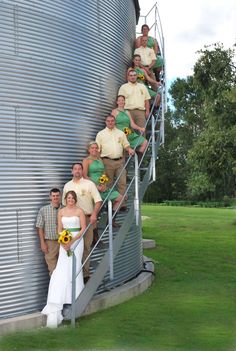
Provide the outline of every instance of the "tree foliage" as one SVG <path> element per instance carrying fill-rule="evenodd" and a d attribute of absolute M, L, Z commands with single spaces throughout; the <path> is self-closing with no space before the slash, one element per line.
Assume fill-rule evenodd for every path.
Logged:
<path fill-rule="evenodd" d="M 159 160 L 157 164 L 157 173 L 158 181 L 151 188 L 152 196 L 156 195 L 158 200 L 177 199 L 197 199 L 201 200 L 208 199 L 216 200 L 221 199 L 226 195 L 231 197 L 235 196 L 236 169 L 236 86 L 234 56 L 234 50 L 230 49 L 225 50 L 220 43 L 205 47 L 198 52 L 199 58 L 194 66 L 193 75 L 183 79 L 178 78 L 172 84 L 169 91 L 171 97 L 172 107 L 167 114 L 166 142 L 165 148 L 160 151 Z"/>

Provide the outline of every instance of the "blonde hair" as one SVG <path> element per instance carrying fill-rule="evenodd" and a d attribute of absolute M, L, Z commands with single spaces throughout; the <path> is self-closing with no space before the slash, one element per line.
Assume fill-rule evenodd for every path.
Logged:
<path fill-rule="evenodd" d="M 98 143 L 95 141 L 90 141 L 87 146 L 87 150 L 89 150 L 90 146 L 94 145 L 93 144 L 97 145 L 98 148 Z"/>

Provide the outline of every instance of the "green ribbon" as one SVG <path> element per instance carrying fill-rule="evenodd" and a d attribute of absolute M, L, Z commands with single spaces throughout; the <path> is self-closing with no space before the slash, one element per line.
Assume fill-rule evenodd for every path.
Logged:
<path fill-rule="evenodd" d="M 80 230 L 80 228 L 67 228 L 65 229 L 71 232 L 75 232 Z"/>

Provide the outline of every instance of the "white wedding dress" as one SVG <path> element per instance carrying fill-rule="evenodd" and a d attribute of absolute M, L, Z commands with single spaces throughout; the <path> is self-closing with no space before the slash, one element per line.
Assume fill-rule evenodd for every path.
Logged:
<path fill-rule="evenodd" d="M 62 314 L 63 304 L 71 304 L 72 282 L 72 256 L 68 256 L 65 250 L 61 244 L 60 246 L 59 255 L 57 265 L 55 269 L 52 274 L 49 285 L 47 301 L 46 305 L 43 309 L 41 313 L 47 315 L 47 327 L 55 328 L 62 322 L 63 318 Z M 70 228 L 74 228 L 71 232 L 73 237 L 77 235 L 79 231 L 75 231 L 75 228 L 80 228 L 80 221 L 78 216 L 67 217 L 63 216 L 62 219 L 63 228 L 70 230 Z M 77 261 L 76 259 L 77 265 L 76 270 L 77 274 L 81 268 L 82 262 L 82 258 L 84 246 L 83 240 L 82 238 L 80 242 L 73 253 L 76 255 Z M 84 287 L 83 276 L 82 269 L 77 277 L 76 282 L 76 297 L 78 297 Z"/>

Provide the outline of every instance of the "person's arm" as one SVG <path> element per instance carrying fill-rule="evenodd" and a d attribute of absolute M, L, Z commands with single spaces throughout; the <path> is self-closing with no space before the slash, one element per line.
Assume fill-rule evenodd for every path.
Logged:
<path fill-rule="evenodd" d="M 153 79 L 147 74 L 146 70 L 143 70 L 145 78 L 148 82 L 154 84 L 158 87 L 159 87 L 161 83 L 160 83 Z"/>
<path fill-rule="evenodd" d="M 135 41 L 135 48 L 139 48 L 141 45 L 141 37 L 138 37 Z"/>
<path fill-rule="evenodd" d="M 43 211 L 44 210 L 40 209 L 37 216 L 36 223 L 36 228 L 39 236 L 40 242 L 41 251 L 45 253 L 49 252 L 48 251 L 48 247 L 45 240 L 45 235 L 44 230 L 45 222 L 44 218 Z"/>
<path fill-rule="evenodd" d="M 83 165 L 83 178 L 88 179 L 90 179 L 88 176 L 89 160 L 88 159 L 84 159 L 82 163 Z"/>
<path fill-rule="evenodd" d="M 149 100 L 145 100 L 145 114 L 146 118 L 148 118 L 150 111 L 150 105 Z"/>
<path fill-rule="evenodd" d="M 67 191 L 66 188 L 66 184 L 63 189 L 62 199 L 62 203 L 65 207 L 66 203 L 65 200 L 65 196 Z"/>
<path fill-rule="evenodd" d="M 156 63 L 156 59 L 157 58 L 153 59 L 151 63 L 148 67 L 149 72 L 155 64 Z"/>
<path fill-rule="evenodd" d="M 153 49 L 156 55 L 158 54 L 159 50 L 158 44 L 156 39 L 154 37 L 153 39 L 154 45 Z"/>
<path fill-rule="evenodd" d="M 90 222 L 93 226 L 97 221 L 98 213 L 99 213 L 102 203 L 102 199 L 98 190 L 95 184 L 91 182 L 91 194 L 93 201 L 95 205 L 94 206 L 93 211 L 90 217 Z"/>
<path fill-rule="evenodd" d="M 135 153 L 135 152 L 130 146 L 126 146 L 128 147 L 125 147 L 125 149 L 128 153 L 128 154 L 133 156 Z"/>
<path fill-rule="evenodd" d="M 99 213 L 102 203 L 102 201 L 99 201 L 95 203 L 94 209 L 90 217 L 90 222 L 93 226 L 97 221 L 98 213 Z"/>
<path fill-rule="evenodd" d="M 148 67 L 148 71 L 150 71 L 155 64 L 156 62 L 156 55 L 153 49 L 150 49 L 150 57 L 152 60 Z"/>
<path fill-rule="evenodd" d="M 98 132 L 95 140 L 98 146 L 100 154 L 101 154 L 102 151 L 101 140 L 100 132 Z"/>
<path fill-rule="evenodd" d="M 129 111 L 126 111 L 126 112 L 130 119 L 130 124 L 132 128 L 141 132 L 145 132 L 145 128 L 142 128 L 137 125 L 134 121 Z"/>
<path fill-rule="evenodd" d="M 118 113 L 117 109 L 113 109 L 111 113 L 114 117 L 116 117 Z"/>
<path fill-rule="evenodd" d="M 135 151 L 131 148 L 128 140 L 124 132 L 122 132 L 123 134 L 123 143 L 125 151 L 127 151 L 129 155 L 134 155 Z"/>
<path fill-rule="evenodd" d="M 45 240 L 44 229 L 42 228 L 37 228 L 38 233 L 40 241 L 41 251 L 44 253 L 48 253 L 48 248 L 47 244 Z"/>
<path fill-rule="evenodd" d="M 60 210 L 58 211 L 57 222 L 57 231 L 58 233 L 62 232 L 63 228 L 62 221 L 62 210 Z"/>

